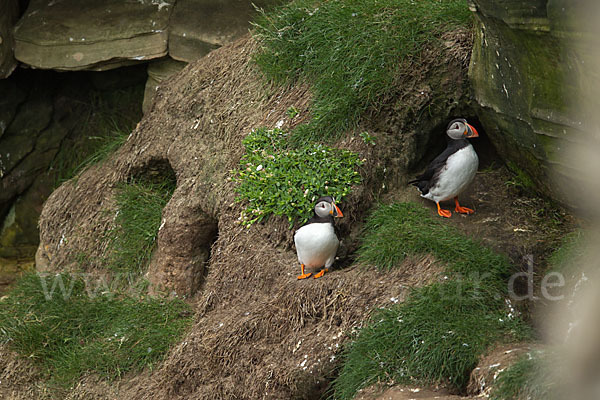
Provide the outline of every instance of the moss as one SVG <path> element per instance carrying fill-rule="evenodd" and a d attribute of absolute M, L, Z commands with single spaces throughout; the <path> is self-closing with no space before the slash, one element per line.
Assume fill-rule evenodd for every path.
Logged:
<path fill-rule="evenodd" d="M 507 184 L 520 187 L 522 189 L 533 191 L 536 191 L 536 186 L 532 179 L 525 171 L 520 168 L 512 161 L 508 161 L 507 164 L 508 168 L 514 173 L 513 179 L 507 182 Z"/>

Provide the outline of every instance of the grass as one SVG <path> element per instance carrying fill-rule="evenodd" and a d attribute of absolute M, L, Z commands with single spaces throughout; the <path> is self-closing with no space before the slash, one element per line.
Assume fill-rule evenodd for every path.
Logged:
<path fill-rule="evenodd" d="M 584 261 L 586 238 L 585 230 L 578 229 L 565 235 L 562 240 L 561 245 L 553 252 L 548 261 L 550 266 L 550 270 L 555 271 L 569 272 L 573 274 L 582 272 L 582 264 Z"/>
<path fill-rule="evenodd" d="M 140 181 L 123 184 L 119 187 L 116 198 L 117 206 L 117 214 L 115 218 L 115 228 L 109 233 L 111 250 L 108 260 L 109 267 L 115 271 L 130 272 L 142 272 L 150 258 L 153 250 L 160 226 L 162 217 L 162 210 L 170 198 L 175 188 L 175 182 L 167 178 L 164 182 L 158 183 Z"/>
<path fill-rule="evenodd" d="M 517 399 L 540 400 L 548 400 L 566 398 L 558 395 L 557 391 L 559 386 L 558 376 L 551 370 L 551 360 L 554 359 L 552 365 L 557 366 L 561 365 L 560 360 L 556 359 L 556 355 L 552 353 L 546 353 L 537 351 L 523 356 L 517 361 L 499 374 L 494 384 L 490 397 L 491 400 L 513 400 Z"/>
<path fill-rule="evenodd" d="M 240 161 L 240 168 L 235 174 L 234 180 L 240 184 L 236 187 L 239 201 L 247 201 L 248 205 L 242 215 L 242 223 L 247 226 L 262 220 L 270 215 L 286 215 L 291 225 L 295 220 L 306 221 L 312 214 L 314 200 L 323 195 L 330 195 L 340 202 L 351 190 L 352 186 L 361 183 L 361 177 L 356 169 L 363 164 L 357 154 L 350 151 L 337 149 L 315 143 L 307 143 L 298 147 L 289 146 L 289 133 L 278 129 L 259 128 L 245 137 L 242 143 L 245 147 L 246 153 Z"/>
<path fill-rule="evenodd" d="M 49 385 L 64 388 L 72 384 L 85 373 L 95 373 L 105 378 L 117 378 L 130 371 L 138 371 L 144 368 L 151 368 L 162 359 L 170 347 L 177 342 L 192 321 L 190 307 L 180 300 L 169 300 L 154 298 L 135 298 L 98 290 L 84 277 L 61 275 L 40 275 L 31 273 L 23 276 L 9 294 L 0 301 L 0 342 L 6 344 L 20 355 L 38 363 L 47 377 Z"/>
<path fill-rule="evenodd" d="M 471 371 L 477 364 L 479 357 L 490 345 L 503 340 L 520 340 L 529 336 L 529 330 L 515 313 L 507 297 L 506 279 L 512 268 L 507 258 L 492 251 L 432 217 L 423 207 L 412 203 L 381 205 L 372 215 L 367 222 L 362 245 L 358 252 L 360 262 L 384 269 L 395 268 L 406 256 L 432 254 L 447 265 L 447 279 L 411 291 L 406 301 L 390 308 L 377 310 L 366 324 L 343 350 L 343 364 L 333 386 L 335 399 L 352 399 L 359 389 L 380 381 L 400 383 L 423 382 L 448 384 L 460 390 L 466 386 Z"/>
<path fill-rule="evenodd" d="M 303 78 L 313 86 L 312 121 L 301 127 L 297 134 L 315 139 L 335 138 L 345 131 L 356 126 L 364 112 L 369 108 L 378 108 L 387 94 L 393 90 L 395 81 L 402 65 L 412 62 L 417 69 L 421 50 L 438 40 L 444 32 L 470 27 L 471 16 L 466 3 L 462 0 L 295 0 L 259 17 L 255 25 L 254 34 L 262 48 L 255 56 L 255 60 L 268 79 L 282 83 L 292 83 Z"/>
<path fill-rule="evenodd" d="M 397 203 L 390 205 L 382 205 L 372 213 L 366 224 L 361 246 L 359 250 L 358 260 L 363 263 L 376 266 L 381 269 L 390 269 L 398 265 L 408 256 L 427 254 L 433 254 L 437 260 L 445 262 L 450 273 L 466 275 L 477 275 L 481 278 L 489 277 L 489 280 L 502 283 L 511 271 L 511 263 L 506 256 L 499 254 L 462 234 L 438 218 L 433 217 L 430 211 L 415 203 Z"/>

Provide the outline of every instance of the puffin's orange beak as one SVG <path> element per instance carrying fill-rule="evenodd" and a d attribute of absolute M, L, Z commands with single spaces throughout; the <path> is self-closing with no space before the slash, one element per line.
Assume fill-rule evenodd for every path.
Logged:
<path fill-rule="evenodd" d="M 339 217 L 337 218 L 343 217 L 343 214 L 339 208 L 335 203 L 331 203 L 331 204 L 333 207 L 330 213 L 332 215 L 335 217 Z"/>
<path fill-rule="evenodd" d="M 466 137 L 469 138 L 479 137 L 477 130 L 471 125 L 467 123 L 467 132 L 468 130 Z"/>

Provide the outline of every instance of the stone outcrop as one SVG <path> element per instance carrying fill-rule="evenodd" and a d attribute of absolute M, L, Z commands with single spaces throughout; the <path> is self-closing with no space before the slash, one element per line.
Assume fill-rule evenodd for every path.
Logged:
<path fill-rule="evenodd" d="M 122 105 L 128 101 L 123 89 L 136 74 L 132 69 L 123 74 L 126 78 L 119 88 L 111 88 L 114 76 L 103 76 L 110 73 L 94 74 L 94 80 L 89 74 L 69 75 L 46 71 L 17 70 L 11 77 L 0 81 L 0 267 L 9 259 L 32 259 L 39 242 L 38 219 L 44 202 L 60 180 L 69 177 L 72 172 L 95 147 L 101 136 L 107 134 L 100 130 L 103 107 L 112 110 L 111 118 L 119 119 L 118 113 L 129 113 Z M 138 90 L 136 119 L 140 116 L 141 90 Z M 96 83 L 109 88 L 98 90 Z M 122 99 L 114 98 L 122 95 Z"/>
<path fill-rule="evenodd" d="M 586 32 L 579 15 L 581 10 L 567 0 L 545 0 L 511 1 L 473 0 L 470 5 L 476 16 L 475 37 L 470 69 L 470 75 L 476 99 L 480 106 L 479 117 L 493 143 L 511 168 L 523 176 L 528 176 L 536 187 L 547 195 L 566 204 L 575 205 L 576 201 L 569 188 L 577 186 L 579 172 L 566 158 L 567 150 L 575 143 L 580 142 L 590 129 L 583 121 L 575 103 L 583 87 L 598 79 L 597 72 L 586 70 L 585 59 L 590 50 L 598 46 L 599 40 Z"/>
<path fill-rule="evenodd" d="M 168 53 L 174 59 L 186 62 L 196 61 L 212 50 L 232 41 L 247 32 L 251 21 L 256 13 L 255 7 L 264 7 L 274 4 L 278 0 L 261 0 L 256 2 L 235 0 L 219 1 L 195 0 L 142 0 L 134 2 L 89 0 L 83 5 L 77 0 L 31 0 L 28 8 L 15 28 L 15 57 L 21 62 L 36 68 L 63 70 L 104 70 L 162 57 Z M 7 21 L 6 25 L 8 30 L 12 24 Z"/>
<path fill-rule="evenodd" d="M 15 27 L 15 57 L 23 63 L 38 68 L 64 70 L 103 70 L 161 57 L 167 54 L 168 22 L 174 0 L 144 0 L 133 2 L 124 2 L 120 0 L 87 0 L 84 7 L 79 0 L 32 0 L 24 16 Z"/>
<path fill-rule="evenodd" d="M 12 29 L 18 17 L 19 5 L 17 0 L 5 0 L 0 3 L 0 79 L 5 78 L 11 74 L 17 64 L 13 54 L 13 49 L 14 45 L 13 40 Z"/>
<path fill-rule="evenodd" d="M 266 7 L 276 2 L 276 0 L 243 1 L 235 0 L 219 1 L 197 0 L 177 0 L 170 23 L 169 42 L 169 55 L 174 59 L 187 62 L 192 62 L 202 57 L 212 50 L 232 41 L 246 33 L 250 26 L 250 22 L 256 13 L 254 6 Z"/>

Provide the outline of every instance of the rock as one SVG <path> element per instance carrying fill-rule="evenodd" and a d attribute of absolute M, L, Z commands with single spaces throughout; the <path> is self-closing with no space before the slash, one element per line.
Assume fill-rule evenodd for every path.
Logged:
<path fill-rule="evenodd" d="M 551 1 L 539 0 L 498 2 L 489 0 L 474 0 L 472 6 L 476 16 L 475 38 L 470 68 L 470 77 L 474 90 L 475 97 L 480 106 L 479 117 L 488 135 L 500 154 L 517 173 L 527 175 L 540 191 L 564 204 L 575 205 L 577 194 L 571 194 L 572 190 L 564 190 L 564 185 L 577 186 L 579 172 L 565 158 L 567 150 L 572 144 L 582 140 L 587 128 L 582 123 L 573 101 L 578 95 L 577 89 L 596 78 L 582 67 L 586 51 L 598 45 L 598 39 L 590 38 L 587 46 L 571 46 L 568 38 L 584 34 L 570 16 L 575 7 L 567 1 Z"/>
<path fill-rule="evenodd" d="M 188 62 L 194 61 L 202 57 L 212 50 L 232 41 L 246 33 L 250 26 L 250 22 L 256 14 L 253 4 L 259 7 L 265 7 L 276 2 L 272 0 L 245 1 L 235 0 L 178 0 L 175 5 L 170 23 L 169 42 L 169 54 L 173 59 Z"/>
<path fill-rule="evenodd" d="M 0 3 L 0 79 L 4 79 L 10 75 L 16 67 L 17 63 L 14 57 L 13 52 L 14 43 L 12 33 L 13 27 L 16 22 L 18 17 L 19 5 L 18 0 L 5 0 Z"/>
<path fill-rule="evenodd" d="M 15 57 L 20 61 L 36 68 L 66 70 L 104 70 L 164 56 L 167 52 L 168 20 L 174 0 L 145 0 L 126 2 L 119 0 L 87 0 L 83 8 L 78 0 L 31 0 L 27 10 L 15 29 Z"/>
<path fill-rule="evenodd" d="M 52 191 L 54 181 L 46 174 L 39 174 L 30 188 L 13 203 L 7 216 L 4 220 L 0 230 L 0 258 L 31 258 L 31 255 L 35 253 L 39 240 L 39 233 L 37 224 L 37 220 L 41 211 L 43 203 Z"/>
<path fill-rule="evenodd" d="M 102 73 L 97 74 L 95 73 L 90 75 L 91 82 L 94 88 L 103 91 L 108 91 L 131 86 L 141 85 L 147 80 L 146 65 L 144 64 L 138 64 L 136 65 L 105 71 Z"/>
<path fill-rule="evenodd" d="M 43 203 L 60 179 L 67 179 L 90 152 L 98 147 L 99 136 L 108 135 L 108 130 L 117 128 L 130 130 L 124 121 L 131 117 L 131 127 L 141 115 L 141 83 L 139 77 L 146 74 L 144 66 L 139 66 L 137 74 L 130 70 L 122 71 L 127 75 L 121 78 L 121 88 L 110 88 L 119 86 L 112 71 L 72 74 L 20 69 L 7 79 L 0 81 L 0 90 L 8 96 L 0 98 L 0 121 L 9 121 L 6 131 L 0 137 L 0 257 L 33 258 L 39 239 L 37 223 Z M 94 90 L 96 81 L 101 82 L 104 90 Z M 132 82 L 137 82 L 137 86 L 128 86 Z"/>
<path fill-rule="evenodd" d="M 144 114 L 149 110 L 156 92 L 161 82 L 162 82 L 183 69 L 187 64 L 187 63 L 175 60 L 169 57 L 165 57 L 165 58 L 153 61 L 148 64 L 147 71 L 148 78 L 147 79 L 145 88 L 144 99 L 142 107 Z"/>
<path fill-rule="evenodd" d="M 1 137 L 0 144 L 0 177 L 11 171 L 26 156 L 33 150 L 38 136 L 49 124 L 52 118 L 53 107 L 52 100 L 49 93 L 43 89 L 34 91 L 30 96 L 30 99 L 23 104 L 7 129 L 6 134 Z M 0 199 L 4 196 L 0 195 Z"/>
<path fill-rule="evenodd" d="M 2 79 L 4 80 L 0 80 L 0 93 L 3 93 L 0 97 L 0 139 L 15 117 L 16 111 L 19 106 L 26 98 L 26 94 L 13 80 Z"/>

